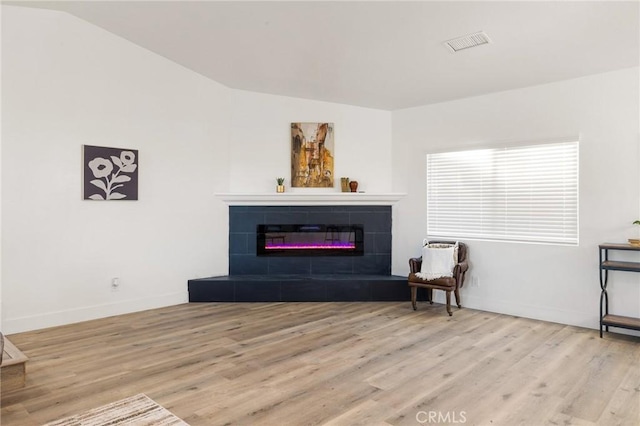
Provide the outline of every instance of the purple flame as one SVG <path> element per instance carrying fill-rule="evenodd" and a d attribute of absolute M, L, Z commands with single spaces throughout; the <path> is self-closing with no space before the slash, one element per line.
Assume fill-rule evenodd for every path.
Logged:
<path fill-rule="evenodd" d="M 276 249 L 280 249 L 289 250 L 294 249 L 298 250 L 315 249 L 355 249 L 355 243 L 335 243 L 333 244 L 269 244 L 265 245 L 265 249 L 269 250 Z"/>

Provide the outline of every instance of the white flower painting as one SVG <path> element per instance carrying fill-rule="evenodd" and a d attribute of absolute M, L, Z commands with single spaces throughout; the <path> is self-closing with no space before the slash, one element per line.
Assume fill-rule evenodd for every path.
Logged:
<path fill-rule="evenodd" d="M 138 150 L 102 147 L 84 145 L 84 200 L 138 200 Z"/>

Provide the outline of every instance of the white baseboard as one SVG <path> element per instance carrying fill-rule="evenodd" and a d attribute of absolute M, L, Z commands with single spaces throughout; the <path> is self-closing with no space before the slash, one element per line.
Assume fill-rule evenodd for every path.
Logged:
<path fill-rule="evenodd" d="M 578 311 L 564 310 L 537 305 L 519 303 L 497 300 L 490 300 L 468 296 L 463 296 L 463 306 L 475 309 L 539 320 L 593 329 L 599 329 L 597 304 L 592 312 L 587 313 Z"/>
<path fill-rule="evenodd" d="M 2 324 L 4 334 L 11 334 L 40 329 L 63 325 L 135 312 L 180 304 L 188 302 L 188 292 L 179 292 L 162 295 L 157 295 L 150 297 L 122 301 L 61 311 L 42 313 L 44 314 L 12 318 L 5 318 Z"/>
<path fill-rule="evenodd" d="M 462 294 L 462 306 L 467 308 L 508 315 L 586 328 L 599 330 L 599 313 L 597 305 L 593 306 L 593 311 L 585 312 L 570 310 L 564 310 L 537 305 L 517 303 L 498 300 L 489 300 Z M 640 336 L 640 332 L 618 328 L 610 327 L 610 331 L 621 334 L 626 334 L 636 336 Z M 435 291 L 434 296 L 434 302 L 445 304 L 445 299 L 444 292 Z M 454 315 L 456 307 L 454 306 L 455 300 L 452 294 L 452 307 Z"/>
<path fill-rule="evenodd" d="M 12 318 L 8 318 L 3 321 L 3 333 L 10 334 L 46 328 L 141 311 L 180 304 L 188 302 L 188 293 L 180 292 L 146 298 L 92 306 L 69 310 L 45 313 L 40 315 Z M 497 313 L 593 329 L 599 330 L 598 312 L 590 313 L 562 310 L 534 305 L 518 304 L 497 300 L 489 300 L 463 295 L 463 307 Z M 640 332 L 615 328 L 609 328 L 613 332 L 640 336 Z M 445 304 L 444 293 L 434 292 L 434 302 Z M 453 307 L 454 315 L 457 308 Z"/>

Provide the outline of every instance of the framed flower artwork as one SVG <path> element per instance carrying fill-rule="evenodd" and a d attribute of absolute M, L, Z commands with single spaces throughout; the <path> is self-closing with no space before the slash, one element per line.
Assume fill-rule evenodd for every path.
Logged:
<path fill-rule="evenodd" d="M 138 150 L 83 145 L 83 192 L 85 200 L 138 200 Z"/>

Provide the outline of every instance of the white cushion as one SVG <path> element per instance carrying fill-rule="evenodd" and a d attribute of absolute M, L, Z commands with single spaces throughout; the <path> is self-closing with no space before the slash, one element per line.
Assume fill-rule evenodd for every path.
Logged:
<path fill-rule="evenodd" d="M 458 244 L 454 245 L 449 245 L 449 247 L 431 247 L 431 245 L 424 246 L 422 250 L 422 258 L 421 271 L 415 274 L 418 277 L 425 280 L 432 280 L 434 279 L 453 276 L 453 270 L 457 261 L 454 261 L 454 250 L 455 252 Z"/>
<path fill-rule="evenodd" d="M 453 256 L 454 264 L 458 263 L 459 247 L 459 243 L 455 241 L 455 244 L 443 243 L 427 243 L 429 242 L 425 243 L 431 248 L 446 248 L 453 247 L 454 249 Z"/>

